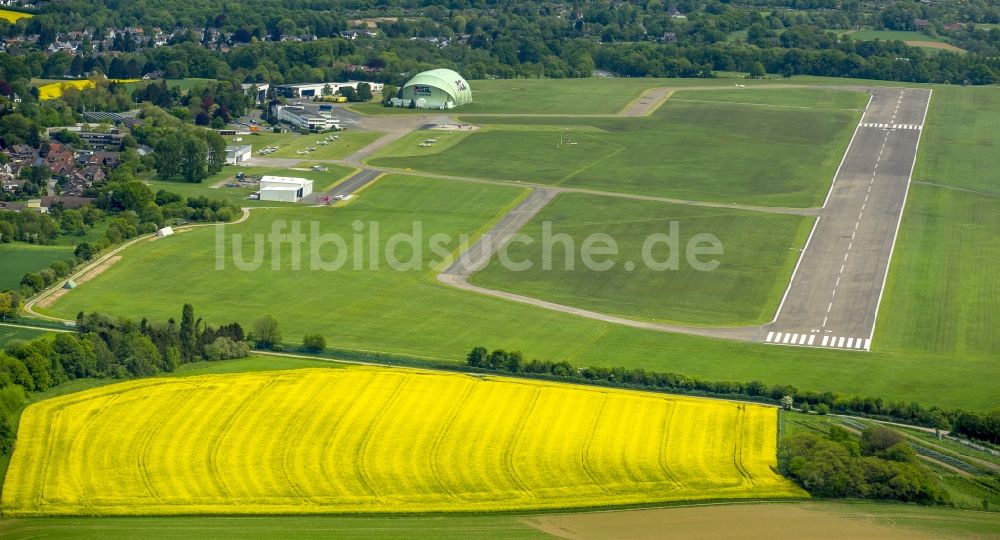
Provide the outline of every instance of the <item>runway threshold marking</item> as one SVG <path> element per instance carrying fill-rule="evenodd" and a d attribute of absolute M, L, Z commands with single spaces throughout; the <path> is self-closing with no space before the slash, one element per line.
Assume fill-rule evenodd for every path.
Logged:
<path fill-rule="evenodd" d="M 817 339 L 818 333 L 798 333 L 769 331 L 764 339 L 765 343 L 773 344 L 825 348 L 838 348 L 854 350 L 869 350 L 871 340 L 862 337 L 846 336 L 835 336 L 827 334 L 822 335 L 818 344 Z"/>

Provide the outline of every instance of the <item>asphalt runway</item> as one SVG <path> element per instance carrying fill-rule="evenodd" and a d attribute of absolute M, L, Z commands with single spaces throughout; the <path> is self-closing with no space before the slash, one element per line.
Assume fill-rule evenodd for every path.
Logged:
<path fill-rule="evenodd" d="M 763 327 L 757 336 L 760 341 L 773 344 L 865 350 L 870 350 L 877 314 L 931 92 L 920 89 L 879 88 L 870 90 L 872 97 L 845 155 L 825 203 L 773 322 Z"/>

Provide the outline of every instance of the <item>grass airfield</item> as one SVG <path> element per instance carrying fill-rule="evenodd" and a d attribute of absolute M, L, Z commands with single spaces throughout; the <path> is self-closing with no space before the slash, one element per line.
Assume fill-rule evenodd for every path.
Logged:
<path fill-rule="evenodd" d="M 266 312 L 278 318 L 285 330 L 285 341 L 297 344 L 306 333 L 321 333 L 337 348 L 390 353 L 459 362 L 471 348 L 480 345 L 523 351 L 528 358 L 566 360 L 579 365 L 626 366 L 681 373 L 718 380 L 754 380 L 902 400 L 930 400 L 942 406 L 989 407 L 992 402 L 990 377 L 968 378 L 970 370 L 985 374 L 998 372 L 990 354 L 966 355 L 957 362 L 947 353 L 886 350 L 865 354 L 777 347 L 639 330 L 575 317 L 451 289 L 435 281 L 439 268 L 400 272 L 389 269 L 329 272 L 290 269 L 288 245 L 282 252 L 284 265 L 272 272 L 272 253 L 266 249 L 260 270 L 242 271 L 229 264 L 224 272 L 215 270 L 215 229 L 201 228 L 160 241 L 143 243 L 124 252 L 124 257 L 93 280 L 64 295 L 46 313 L 72 319 L 81 310 L 162 320 L 175 316 L 182 302 L 192 302 L 200 315 L 217 324 L 235 319 L 247 325 Z M 383 239 L 394 232 L 411 232 L 414 220 L 422 221 L 425 237 L 435 233 L 478 236 L 515 205 L 527 191 L 510 187 L 391 175 L 379 180 L 344 207 L 268 209 L 254 210 L 246 223 L 230 226 L 233 233 L 241 233 L 249 261 L 253 234 L 269 234 L 275 221 L 302 221 L 305 232 L 315 220 L 324 232 L 338 231 L 346 240 L 354 234 L 352 223 L 378 218 Z M 184 259 L 187 279 L 183 299 L 176 295 L 177 268 L 162 262 Z M 424 262 L 433 262 L 433 253 L 424 249 Z M 333 252 L 322 255 L 332 261 Z"/>
<path fill-rule="evenodd" d="M 531 245 L 516 242 L 508 251 L 511 261 L 531 261 L 532 267 L 525 271 L 507 270 L 497 257 L 471 280 L 474 284 L 616 315 L 691 325 L 730 326 L 762 324 L 770 321 L 815 219 L 810 217 L 679 205 L 565 193 L 544 209 L 521 232 L 535 240 Z M 673 234 L 672 223 L 676 223 L 678 260 L 677 270 L 655 271 L 642 261 L 643 242 L 653 234 Z M 596 263 L 613 262 L 609 271 L 586 267 L 581 258 L 581 240 L 595 234 L 607 234 L 617 243 L 619 255 L 594 257 Z M 686 246 L 699 235 L 712 235 L 722 243 L 723 254 L 698 257 L 701 262 L 719 261 L 718 267 L 710 271 L 696 269 L 685 256 Z M 573 249 L 575 254 L 569 261 L 561 244 L 552 248 L 551 269 L 544 268 L 545 250 L 541 247 L 547 223 L 551 224 L 551 236 L 566 234 L 577 241 Z M 672 249 L 661 243 L 649 254 L 657 262 L 667 261 Z"/>
<path fill-rule="evenodd" d="M 79 309 L 161 319 L 176 315 L 181 302 L 193 301 L 199 315 L 216 324 L 234 319 L 247 323 L 268 311 L 281 321 L 286 342 L 297 343 L 306 332 L 322 332 L 333 347 L 457 361 L 474 345 L 525 351 L 527 358 L 567 360 L 575 364 L 638 367 L 721 380 L 759 380 L 814 389 L 981 410 L 996 406 L 994 382 L 998 376 L 994 305 L 1000 286 L 992 270 L 1000 250 L 991 231 L 997 230 L 996 183 L 989 174 L 1000 154 L 990 151 L 1000 137 L 1000 104 L 995 89 L 936 88 L 914 178 L 900 235 L 871 354 L 766 346 L 636 330 L 545 311 L 448 289 L 435 281 L 436 270 L 355 272 L 213 271 L 214 232 L 207 228 L 131 248 L 103 275 L 60 299 L 50 312 L 72 318 Z M 8 536 L 189 538 L 193 531 L 216 537 L 295 535 L 299 537 L 543 537 L 557 529 L 596 536 L 602 523 L 655 537 L 665 524 L 682 520 L 702 531 L 723 519 L 758 532 L 764 513 L 774 536 L 801 529 L 804 535 L 899 537 L 1000 534 L 996 514 L 902 505 L 807 503 L 753 507 L 754 520 L 739 521 L 740 506 L 709 507 L 696 516 L 680 513 L 689 509 L 631 510 L 612 514 L 504 515 L 430 517 L 322 517 L 22 518 L 0 520 L 0 534 Z M 781 281 L 774 268 L 788 269 L 790 259 L 773 248 L 801 243 L 801 217 L 761 214 L 769 220 L 725 220 L 745 213 L 682 208 L 748 242 L 746 255 L 756 249 L 768 258 L 758 268 L 745 263 L 736 279 L 708 287 L 705 282 L 685 281 L 650 296 L 651 276 L 638 276 L 647 286 L 627 290 L 626 306 L 612 292 L 633 285 L 619 275 L 602 284 L 593 275 L 568 284 L 547 279 L 517 280 L 488 271 L 475 278 L 494 279 L 497 286 L 536 287 L 534 294 L 586 302 L 609 311 L 616 307 L 637 317 L 681 313 L 688 319 L 737 322 L 763 316 Z M 432 232 L 479 235 L 524 197 L 525 189 L 392 175 L 381 179 L 344 206 L 334 208 L 255 210 L 249 221 L 228 230 L 245 234 L 268 232 L 277 220 L 315 222 L 349 236 L 352 221 L 378 219 L 386 232 L 405 232 L 417 218 Z M 381 151 L 389 159 L 434 159 L 430 154 L 446 155 L 489 133 L 558 135 L 565 129 L 594 144 L 619 133 L 605 128 L 626 119 L 467 117 L 488 126 L 483 132 L 453 137 L 417 131 Z M 729 89 L 675 91 L 673 105 L 775 112 L 819 111 L 850 116 L 858 93 L 819 90 L 745 91 Z M 655 219 L 674 205 L 598 200 L 569 204 L 560 217 L 559 199 L 550 209 L 570 229 L 586 230 L 608 215 L 627 237 L 640 236 L 651 221 L 628 223 L 621 216 Z M 747 193 L 773 171 L 766 171 L 734 189 L 742 197 L 761 197 L 755 204 L 811 206 L 829 184 L 831 174 L 814 176 L 822 185 L 781 180 L 768 195 Z M 527 112 L 512 88 L 528 96 L 542 88 L 565 89 L 566 81 L 501 81 L 465 114 Z M 285 362 L 270 357 L 213 365 L 185 366 L 184 375 L 271 370 Z M 656 80 L 619 81 L 595 103 L 614 114 Z M 587 100 L 551 100 L 547 112 L 580 111 Z M 185 299 L 176 296 L 177 268 L 162 261 L 184 259 Z M 723 299 L 705 296 L 700 313 L 687 298 L 728 285 Z M 724 186 L 704 182 L 691 197 L 703 198 L 726 193 Z M 541 158 L 521 165 L 549 175 Z M 419 148 L 421 139 L 438 136 L 441 141 L 432 149 Z M 683 81 L 679 84 L 732 86 L 732 82 Z M 584 154 L 604 164 L 616 158 L 596 152 Z M 529 158 L 547 149 L 522 145 Z M 618 182 L 615 186 L 639 190 L 650 186 Z M 740 280 L 757 283 L 757 291 L 739 287 Z M 829 95 L 810 103 L 809 91 Z M 587 170 L 601 170 L 599 164 L 578 163 Z M 311 367 L 314 363 L 302 360 L 288 367 Z M 819 80 L 824 83 L 855 84 L 859 81 Z"/>
<path fill-rule="evenodd" d="M 805 207 L 820 206 L 868 98 L 863 93 L 830 91 L 813 96 L 810 89 L 746 89 L 736 92 L 722 89 L 719 101 L 703 101 L 713 91 L 677 91 L 648 118 L 463 117 L 486 128 L 452 145 L 443 145 L 438 153 L 423 155 L 398 155 L 399 148 L 388 147 L 368 161 L 374 165 L 449 175 L 517 181 L 692 200 L 772 206 Z M 800 105 L 793 107 L 767 106 L 787 99 Z"/>

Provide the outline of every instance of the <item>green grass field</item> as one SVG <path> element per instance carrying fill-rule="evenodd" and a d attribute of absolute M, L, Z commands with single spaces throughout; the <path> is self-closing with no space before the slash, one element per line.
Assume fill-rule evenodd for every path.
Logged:
<path fill-rule="evenodd" d="M 322 517 L 318 516 L 284 517 L 259 516 L 251 517 L 180 517 L 158 518 L 40 518 L 0 520 L 0 535 L 6 538 L 69 538 L 81 540 L 133 539 L 137 537 L 152 540 L 186 540 L 195 537 L 242 540 L 249 538 L 346 539 L 379 539 L 392 538 L 433 539 L 450 538 L 491 539 L 502 538 L 511 540 L 549 538 L 554 538 L 528 525 L 518 516 L 499 515 L 466 517 Z"/>
<path fill-rule="evenodd" d="M 393 157 L 389 147 L 369 161 L 375 165 L 453 175 L 510 180 L 686 199 L 780 206 L 807 207 L 821 204 L 867 99 L 863 94 L 838 94 L 838 103 L 852 103 L 859 111 L 821 110 L 755 106 L 746 104 L 669 101 L 650 117 L 613 119 L 581 118 L 570 119 L 497 117 L 475 119 L 490 127 L 432 155 Z M 772 91 L 774 96 L 755 99 L 778 100 L 787 92 L 803 103 L 802 90 L 746 91 L 747 100 Z M 539 129 L 512 128 L 509 124 L 534 127 Z"/>
<path fill-rule="evenodd" d="M 1000 168 L 1000 87 L 935 87 L 920 145 L 919 157 L 913 176 L 913 180 L 986 192 L 1000 196 L 1000 178 L 996 173 Z"/>
<path fill-rule="evenodd" d="M 853 91 L 822 89 L 773 89 L 765 87 L 750 87 L 742 89 L 682 90 L 674 92 L 670 97 L 671 101 L 717 102 L 752 104 L 767 106 L 816 109 L 840 109 L 860 112 L 864 110 L 868 99 L 865 94 Z"/>
<path fill-rule="evenodd" d="M 848 33 L 855 40 L 862 41 L 875 40 L 877 39 L 885 41 L 921 41 L 946 42 L 945 38 L 931 36 L 922 32 L 914 31 L 871 30 L 861 30 Z"/>
<path fill-rule="evenodd" d="M 457 114 L 539 114 L 546 115 L 591 114 L 608 115 L 620 112 L 647 89 L 659 87 L 683 88 L 698 87 L 733 87 L 733 80 L 727 79 L 590 78 L 586 79 L 514 79 L 474 80 L 469 82 L 473 95 L 474 102 L 452 111 Z M 370 115 L 391 114 L 427 114 L 427 110 L 382 107 L 379 103 L 372 102 L 363 104 L 351 104 L 350 108 L 361 113 Z M 748 86 L 776 84 L 774 80 L 740 80 Z"/>
<path fill-rule="evenodd" d="M 320 166 L 327 167 L 328 171 L 314 171 L 304 166 L 302 170 L 284 168 L 227 166 L 220 172 L 207 178 L 202 183 L 194 183 L 150 179 L 144 180 L 154 192 L 161 189 L 188 197 L 203 196 L 213 199 L 224 199 L 239 207 L 274 206 L 293 206 L 296 204 L 270 201 L 250 200 L 246 197 L 257 190 L 252 187 L 229 188 L 219 184 L 235 182 L 235 175 L 239 172 L 257 176 L 267 175 L 301 177 L 315 181 L 313 191 L 327 191 L 336 184 L 354 173 L 356 169 L 346 166 L 325 163 Z"/>
<path fill-rule="evenodd" d="M 901 400 L 981 409 L 996 406 L 992 383 L 1000 374 L 994 355 L 969 355 L 957 362 L 951 353 L 917 353 L 888 350 L 868 354 L 776 347 L 645 331 L 553 312 L 447 288 L 434 278 L 439 268 L 399 273 L 390 269 L 329 272 L 290 269 L 286 245 L 283 270 L 270 271 L 270 253 L 265 253 L 261 271 L 239 271 L 230 263 L 227 271 L 215 271 L 215 229 L 202 227 L 162 242 L 143 243 L 124 252 L 124 258 L 93 280 L 57 300 L 51 312 L 71 319 L 81 310 L 162 320 L 176 316 L 182 302 L 193 302 L 199 315 L 216 324 L 236 320 L 248 324 L 267 312 L 281 320 L 287 343 L 299 343 L 304 333 L 319 332 L 336 348 L 404 354 L 460 362 L 471 348 L 479 345 L 523 351 L 528 358 L 566 360 L 579 365 L 627 366 L 680 373 L 717 380 L 753 380 Z M 304 233 L 315 219 L 323 232 L 339 231 L 348 241 L 354 233 L 351 222 L 378 219 L 383 240 L 394 232 L 412 232 L 413 220 L 421 220 L 425 239 L 435 232 L 479 234 L 523 196 L 521 189 L 390 175 L 370 187 L 345 207 L 266 210 L 253 213 L 248 222 L 234 226 L 231 232 L 268 234 L 275 220 L 302 220 Z M 184 258 L 184 271 L 162 261 Z M 176 294 L 177 279 L 184 278 L 184 295 Z M 425 260 L 436 258 L 424 249 Z M 244 259 L 253 259 L 248 246 Z M 407 259 L 404 248 L 398 257 Z"/>
<path fill-rule="evenodd" d="M 459 143 L 471 134 L 470 132 L 431 131 L 419 130 L 405 135 L 389 144 L 378 152 L 382 154 L 397 157 L 427 156 L 436 154 Z M 431 139 L 435 141 L 429 146 L 420 146 Z"/>
<path fill-rule="evenodd" d="M 18 242 L 12 243 L 0 244 L 0 291 L 17 288 L 25 274 L 43 269 L 55 261 L 64 260 L 73 254 L 73 247 L 48 245 L 42 246 Z"/>
<path fill-rule="evenodd" d="M 935 88 L 915 171 L 880 314 L 876 345 L 913 354 L 933 352 L 945 355 L 958 364 L 975 357 L 996 357 L 1000 352 L 1000 339 L 994 330 L 999 324 L 995 307 L 1000 298 L 999 260 L 1000 246 L 996 231 L 1000 229 L 1000 182 L 994 172 L 1000 165 L 1000 91 L 995 88 Z"/>
<path fill-rule="evenodd" d="M 807 217 L 666 204 L 574 194 L 562 194 L 521 231 L 533 239 L 533 244 L 514 243 L 508 251 L 511 261 L 531 261 L 532 268 L 523 272 L 506 269 L 497 257 L 471 280 L 477 284 L 583 308 L 629 317 L 699 326 L 750 325 L 770 322 L 814 220 Z M 676 270 L 654 270 L 642 262 L 643 244 L 652 234 L 670 234 L 672 222 L 677 222 L 679 263 Z M 699 257 L 701 261 L 719 260 L 718 268 L 710 271 L 695 270 L 686 258 L 685 249 L 692 237 L 703 234 L 713 235 L 723 246 L 723 254 Z M 615 241 L 619 255 L 594 257 L 595 262 L 613 261 L 611 270 L 588 269 L 581 258 L 582 242 L 593 234 L 605 234 Z M 568 259 L 561 243 L 550 250 L 542 249 L 544 223 L 551 223 L 551 235 L 568 235 L 574 243 L 573 256 Z M 651 254 L 656 261 L 665 261 L 672 250 L 661 243 Z M 548 271 L 542 262 L 551 260 Z M 624 266 L 634 264 L 633 272 Z"/>
<path fill-rule="evenodd" d="M 187 92 L 194 86 L 210 82 L 215 82 L 217 79 L 197 78 L 187 78 L 183 79 L 167 79 L 167 85 L 171 88 L 177 88 L 183 92 Z M 153 82 L 159 83 L 159 81 L 150 81 L 146 80 L 127 83 L 126 84 L 130 91 L 143 87 Z"/>
<path fill-rule="evenodd" d="M 556 538 L 530 525 L 542 516 L 508 515 L 485 516 L 395 517 L 342 517 L 298 516 L 127 518 L 34 518 L 0 520 L 0 536 L 13 539 L 40 538 L 61 538 L 105 540 L 144 538 L 151 540 L 185 540 L 193 536 L 222 539 L 269 538 L 290 537 L 308 539 L 344 538 L 349 539 L 423 538 L 518 539 Z M 901 539 L 909 531 L 941 537 L 966 537 L 985 538 L 1000 535 L 1000 517 L 995 513 L 965 511 L 947 508 L 861 502 L 812 502 L 781 506 L 813 512 L 818 523 L 829 517 L 849 519 L 856 523 L 893 527 Z M 645 510 L 617 512 L 605 515 L 639 538 L 654 537 L 671 518 L 669 508 L 656 520 L 644 519 Z M 772 526 L 776 531 L 782 529 L 781 509 L 769 504 L 758 507 L 776 522 Z M 562 520 L 572 524 L 575 518 L 593 518 L 594 514 L 559 514 Z M 699 522 L 677 524 L 689 533 L 697 530 Z M 726 512 L 727 506 L 705 508 L 716 518 L 715 511 Z M 885 534 L 886 529 L 867 529 L 871 535 Z"/>
<path fill-rule="evenodd" d="M 962 363 L 968 357 L 1000 355 L 1000 336 L 996 331 L 1000 324 L 996 307 L 1000 299 L 1000 223 L 1000 198 L 924 185 L 912 185 L 880 314 L 876 346 L 914 353 L 931 352 L 950 355 L 952 362 Z"/>
<path fill-rule="evenodd" d="M 380 138 L 383 134 L 378 132 L 349 130 L 330 134 L 325 133 L 308 135 L 293 133 L 278 134 L 272 133 L 264 133 L 240 136 L 243 142 L 232 144 L 252 144 L 255 158 L 259 155 L 258 151 L 270 145 L 279 146 L 279 150 L 265 157 L 272 158 L 296 158 L 306 160 L 335 160 L 342 159 Z M 318 144 L 330 135 L 334 135 L 340 138 L 325 145 Z M 306 154 L 299 154 L 300 151 L 305 152 L 310 146 L 317 149 Z M 233 137 L 226 137 L 228 143 Z"/>
<path fill-rule="evenodd" d="M 32 340 L 46 335 L 51 333 L 45 330 L 40 329 L 0 325 L 0 347 L 13 340 Z"/>

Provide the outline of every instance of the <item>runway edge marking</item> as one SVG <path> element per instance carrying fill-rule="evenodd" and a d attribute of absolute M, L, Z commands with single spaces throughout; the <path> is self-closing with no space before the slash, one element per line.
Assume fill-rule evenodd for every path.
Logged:
<path fill-rule="evenodd" d="M 878 320 L 878 315 L 888 276 L 890 272 L 895 247 L 901 222 L 904 214 L 908 197 L 908 193 L 910 188 L 921 141 L 928 112 L 933 96 L 933 89 L 928 89 L 927 99 L 923 116 L 921 123 L 921 129 L 918 130 L 918 136 L 904 194 L 902 205 L 898 216 L 885 272 L 879 294 L 872 325 L 868 340 L 866 343 L 866 350 L 871 350 L 867 347 L 873 339 Z"/>
<path fill-rule="evenodd" d="M 786 288 L 775 314 L 769 324 L 775 323 L 778 318 L 792 286 L 794 282 L 796 275 L 802 260 L 810 244 L 821 217 L 817 216 L 806 242 L 801 251 Z"/>
<path fill-rule="evenodd" d="M 860 130 L 866 114 L 869 107 L 874 98 L 874 93 L 871 93 L 868 102 L 856 127 L 847 148 L 846 148 L 828 191 L 827 195 L 821 208 L 826 208 L 828 202 L 836 183 L 837 177 L 838 177 L 853 144 L 857 134 Z"/>

